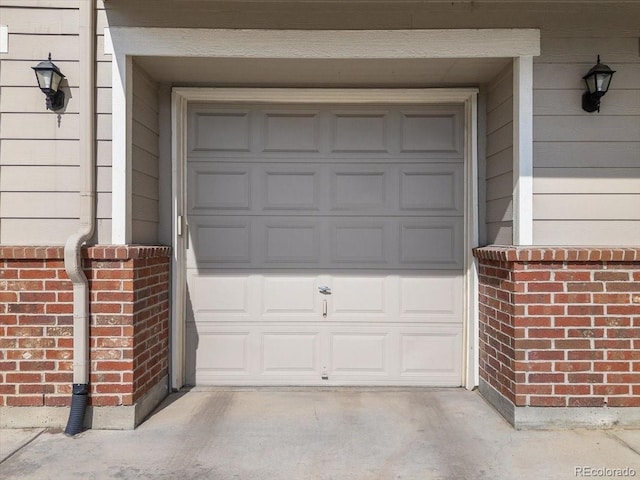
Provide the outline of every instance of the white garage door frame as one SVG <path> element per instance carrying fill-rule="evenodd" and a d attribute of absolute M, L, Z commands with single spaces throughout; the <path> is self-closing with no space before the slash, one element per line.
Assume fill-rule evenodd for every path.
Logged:
<path fill-rule="evenodd" d="M 464 273 L 463 347 L 463 377 L 460 382 L 468 388 L 473 388 L 477 383 L 478 360 L 477 349 L 478 340 L 477 329 L 477 278 L 475 262 L 471 254 L 471 249 L 478 245 L 477 138 L 477 88 L 443 89 L 337 89 L 209 88 L 174 88 L 172 92 L 172 121 L 174 152 L 173 175 L 173 200 L 177 213 L 186 211 L 187 194 L 186 177 L 187 108 L 190 102 L 216 104 L 243 103 L 252 105 L 261 104 L 353 104 L 417 105 L 464 104 Z M 179 388 L 184 380 L 185 337 L 186 321 L 185 309 L 186 261 L 186 242 L 184 232 L 184 213 L 176 216 L 175 235 L 176 262 L 174 266 L 174 276 L 176 288 L 174 299 L 176 318 L 183 319 L 174 323 L 173 341 L 174 388 Z"/>
<path fill-rule="evenodd" d="M 536 29 L 384 30 L 335 31 L 269 30 L 235 30 L 123 27 L 105 28 L 105 54 L 112 54 L 112 240 L 114 244 L 130 244 L 132 237 L 132 108 L 133 98 L 132 61 L 135 56 L 318 59 L 377 59 L 480 58 L 512 58 L 514 63 L 513 141 L 514 201 L 514 245 L 532 244 L 532 191 L 533 57 L 540 54 L 540 32 Z M 205 89 L 175 88 L 172 94 L 172 134 L 173 253 L 171 369 L 172 388 L 180 388 L 184 382 L 185 280 L 184 263 L 185 251 L 182 233 L 185 197 L 183 168 L 186 160 L 186 113 L 188 103 L 194 101 L 216 101 L 216 95 L 223 102 L 235 101 L 232 95 L 244 95 L 245 102 L 278 101 L 276 97 L 264 100 L 265 89 Z M 475 90 L 440 90 L 421 90 L 430 103 L 457 102 L 466 104 L 467 165 L 465 183 L 466 228 L 465 232 L 466 280 L 464 385 L 469 389 L 478 384 L 477 277 L 470 251 L 478 242 L 477 185 L 477 123 Z M 295 90 L 298 101 L 309 102 L 312 96 L 326 103 L 330 99 L 321 97 L 337 90 Z M 376 90 L 347 90 L 369 104 Z M 290 103 L 292 90 L 269 89 L 268 93 Z M 418 91 L 383 90 L 386 103 L 392 95 L 409 95 Z M 401 103 L 411 103 L 402 97 Z"/>

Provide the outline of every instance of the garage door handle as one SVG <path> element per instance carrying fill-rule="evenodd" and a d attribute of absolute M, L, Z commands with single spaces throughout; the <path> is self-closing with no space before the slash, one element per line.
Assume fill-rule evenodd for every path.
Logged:
<path fill-rule="evenodd" d="M 326 318 L 327 316 L 327 301 L 325 298 L 323 301 L 323 318 Z"/>
<path fill-rule="evenodd" d="M 328 286 L 319 286 L 318 288 L 320 293 L 324 295 L 331 295 L 331 288 Z"/>

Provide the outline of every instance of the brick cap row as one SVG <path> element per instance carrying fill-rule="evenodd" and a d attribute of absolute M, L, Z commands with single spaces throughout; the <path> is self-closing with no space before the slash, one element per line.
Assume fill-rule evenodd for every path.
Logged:
<path fill-rule="evenodd" d="M 541 246 L 531 247 L 505 246 L 491 245 L 473 249 L 473 255 L 480 260 L 486 260 L 508 262 L 529 262 L 533 261 L 544 262 L 610 262 L 635 262 L 640 261 L 640 247 L 601 247 L 597 246 L 591 247 L 584 246 L 574 247 L 545 247 Z"/>
<path fill-rule="evenodd" d="M 104 260 L 125 260 L 145 258 L 170 257 L 171 253 L 171 247 L 167 246 L 123 245 L 97 245 L 82 248 L 82 254 L 83 258 Z M 0 246 L 0 259 L 64 259 L 64 246 Z"/>

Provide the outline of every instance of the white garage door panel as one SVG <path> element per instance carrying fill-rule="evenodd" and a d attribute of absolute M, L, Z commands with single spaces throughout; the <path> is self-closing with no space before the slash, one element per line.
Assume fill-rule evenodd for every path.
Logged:
<path fill-rule="evenodd" d="M 415 327 L 403 325 L 380 325 L 375 327 L 349 324 L 339 326 L 322 324 L 299 327 L 243 325 L 233 326 L 206 325 L 195 328 L 192 324 L 188 329 L 188 348 L 197 345 L 192 367 L 188 381 L 195 384 L 262 385 L 424 385 L 459 386 L 462 360 L 460 328 L 456 325 L 446 326 Z"/>
<path fill-rule="evenodd" d="M 464 173 L 462 108 L 457 106 L 419 107 L 349 106 L 227 106 L 194 105 L 190 107 L 187 169 L 187 283 L 189 303 L 187 325 L 187 382 L 204 385 L 427 385 L 456 386 L 462 384 Z M 321 295 L 319 288 L 330 287 L 331 295 Z"/>
<path fill-rule="evenodd" d="M 462 306 L 459 300 L 462 296 L 463 282 L 460 276 L 448 271 L 433 271 L 431 277 L 400 275 L 374 276 L 364 273 L 360 275 L 333 275 L 311 276 L 307 274 L 285 275 L 221 275 L 213 271 L 189 272 L 190 306 L 197 319 L 198 324 L 204 325 L 219 322 L 245 322 L 249 320 L 264 324 L 269 322 L 286 323 L 292 322 L 353 323 L 426 323 L 455 324 L 461 322 Z M 332 294 L 326 297 L 318 293 L 321 286 L 331 287 Z M 327 317 L 323 317 L 323 304 L 326 300 Z"/>

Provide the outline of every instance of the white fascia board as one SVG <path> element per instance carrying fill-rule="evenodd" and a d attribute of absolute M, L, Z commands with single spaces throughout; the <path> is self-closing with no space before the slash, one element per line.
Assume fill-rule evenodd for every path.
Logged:
<path fill-rule="evenodd" d="M 454 58 L 478 58 L 536 56 L 540 54 L 540 31 L 536 29 L 471 29 L 449 30 L 365 30 L 239 30 L 131 27 L 110 27 L 114 51 L 119 54 L 149 56 L 244 58 L 369 59 Z"/>

